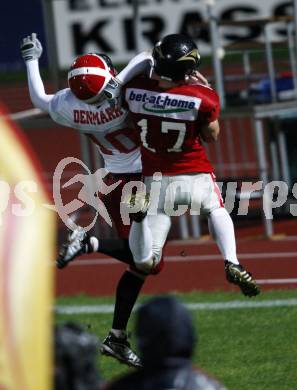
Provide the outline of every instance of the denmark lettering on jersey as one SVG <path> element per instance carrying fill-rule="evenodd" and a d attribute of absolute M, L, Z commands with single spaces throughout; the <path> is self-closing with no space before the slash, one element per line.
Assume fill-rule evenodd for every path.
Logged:
<path fill-rule="evenodd" d="M 77 109 L 73 110 L 73 119 L 74 123 L 85 124 L 99 125 L 102 124 L 107 123 L 121 116 L 125 113 L 119 105 L 114 106 L 116 107 L 109 107 L 100 111 L 78 110 Z"/>
<path fill-rule="evenodd" d="M 128 88 L 126 92 L 126 99 L 132 112 L 159 116 L 163 116 L 175 118 L 177 115 L 179 119 L 196 120 L 198 112 L 201 103 L 201 99 L 193 96 L 189 96 L 169 93 L 162 93 L 140 89 Z"/>

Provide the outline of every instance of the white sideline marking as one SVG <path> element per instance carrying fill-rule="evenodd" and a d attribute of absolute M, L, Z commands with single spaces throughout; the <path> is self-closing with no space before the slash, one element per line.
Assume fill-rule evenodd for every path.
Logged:
<path fill-rule="evenodd" d="M 199 247 L 208 245 L 215 246 L 216 246 L 216 244 L 214 240 L 207 234 L 207 235 L 201 237 L 201 239 L 194 239 L 174 240 L 170 240 L 168 243 L 168 247 L 180 247 L 184 245 L 188 247 L 193 246 Z M 286 235 L 279 237 L 278 238 L 276 234 L 276 237 L 272 236 L 272 238 L 267 240 L 274 242 L 297 241 L 297 236 L 295 235 L 286 236 Z M 252 241 L 252 237 L 240 238 L 239 236 L 237 239 L 238 242 L 245 242 Z"/>
<path fill-rule="evenodd" d="M 203 303 L 188 303 L 184 305 L 190 310 L 196 311 L 199 310 L 224 310 L 235 309 L 258 308 L 285 307 L 297 306 L 297 299 L 283 299 L 279 300 L 255 301 L 231 301 L 225 302 Z M 61 305 L 55 306 L 55 313 L 60 314 L 72 315 L 75 314 L 106 314 L 113 313 L 114 307 L 113 305 L 105 304 L 100 305 L 91 305 L 73 306 L 69 306 Z M 140 306 L 137 304 L 136 308 Z"/>
<path fill-rule="evenodd" d="M 30 109 L 22 111 L 15 113 L 9 114 L 8 116 L 10 119 L 18 121 L 19 120 L 23 119 L 32 118 L 38 116 L 44 116 L 47 114 L 41 110 L 37 108 L 32 108 L 34 109 Z"/>
<path fill-rule="evenodd" d="M 297 259 L 297 252 L 273 252 L 271 253 L 244 253 L 238 256 L 240 260 L 243 259 L 253 260 L 256 259 L 289 258 L 293 258 Z M 207 261 L 222 260 L 222 256 L 218 254 L 214 254 L 210 255 L 196 255 L 174 256 L 172 255 L 163 257 L 166 262 L 176 262 L 203 261 Z M 95 259 L 83 260 L 76 260 L 70 263 L 69 266 L 79 266 L 100 265 L 121 264 L 118 260 L 102 258 L 93 258 Z"/>
<path fill-rule="evenodd" d="M 260 279 L 256 280 L 258 284 L 293 284 L 297 283 L 297 278 L 284 278 L 282 279 Z"/>

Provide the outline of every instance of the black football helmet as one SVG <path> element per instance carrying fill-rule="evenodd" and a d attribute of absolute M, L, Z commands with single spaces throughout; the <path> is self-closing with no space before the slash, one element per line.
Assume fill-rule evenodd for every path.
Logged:
<path fill-rule="evenodd" d="M 154 62 L 153 68 L 154 72 L 162 78 L 172 81 L 179 81 L 184 80 L 185 76 L 198 68 L 200 61 L 200 55 L 197 46 L 193 40 L 187 36 L 182 34 L 171 34 L 166 36 L 154 46 L 152 55 Z"/>

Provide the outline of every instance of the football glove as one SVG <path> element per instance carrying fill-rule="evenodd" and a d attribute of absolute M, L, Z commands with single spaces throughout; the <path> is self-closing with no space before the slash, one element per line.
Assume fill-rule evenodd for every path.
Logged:
<path fill-rule="evenodd" d="M 23 39 L 20 46 L 21 52 L 21 54 L 25 62 L 37 59 L 39 59 L 42 53 L 43 49 L 41 44 L 37 37 L 36 33 L 32 33 L 32 34 L 24 38 Z"/>

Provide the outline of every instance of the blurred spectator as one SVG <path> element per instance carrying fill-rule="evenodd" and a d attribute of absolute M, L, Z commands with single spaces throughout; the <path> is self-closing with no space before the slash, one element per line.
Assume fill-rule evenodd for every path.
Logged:
<path fill-rule="evenodd" d="M 96 337 L 84 331 L 79 325 L 72 323 L 67 323 L 63 325 L 56 326 L 54 338 L 55 356 L 54 380 L 55 384 L 55 390 L 100 390 L 100 382 L 99 373 L 96 364 L 96 359 L 98 355 L 98 341 Z"/>
<path fill-rule="evenodd" d="M 226 388 L 204 373 L 192 367 L 191 359 L 195 345 L 195 333 L 190 315 L 184 306 L 173 297 L 168 296 L 166 297 L 158 297 L 151 300 L 139 309 L 136 321 L 136 336 L 144 367 L 138 371 L 130 373 L 105 386 L 105 390 L 128 390 L 132 389 L 143 390 L 213 390 L 226 390 Z"/>

